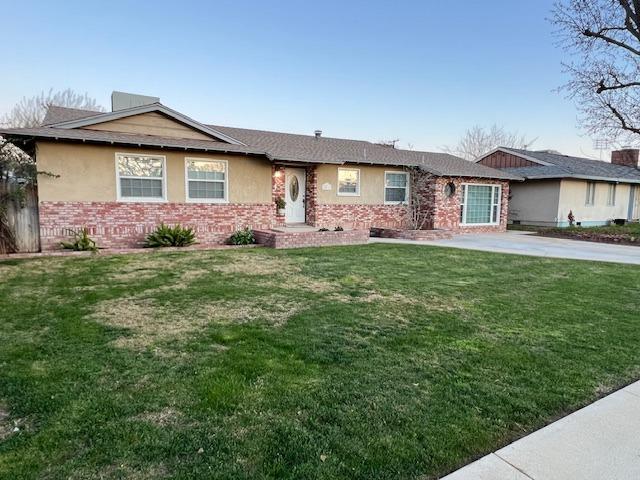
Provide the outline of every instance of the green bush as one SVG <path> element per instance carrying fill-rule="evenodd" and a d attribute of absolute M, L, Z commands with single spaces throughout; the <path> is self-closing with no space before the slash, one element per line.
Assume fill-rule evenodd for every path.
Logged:
<path fill-rule="evenodd" d="M 163 223 L 161 223 L 155 230 L 146 237 L 144 246 L 148 248 L 169 247 L 183 247 L 195 244 L 195 234 L 192 228 L 184 227 L 178 224 L 173 227 L 168 226 Z"/>
<path fill-rule="evenodd" d="M 336 226 L 334 230 L 334 231 L 338 232 L 336 231 L 344 231 L 343 227 L 339 226 Z"/>
<path fill-rule="evenodd" d="M 329 229 L 325 227 L 323 227 L 318 230 L 320 232 L 324 232 L 329 231 Z"/>
<path fill-rule="evenodd" d="M 236 231 L 230 238 L 229 241 L 232 245 L 247 245 L 255 243 L 255 237 L 252 231 L 249 227 Z"/>
<path fill-rule="evenodd" d="M 61 242 L 62 249 L 68 249 L 78 251 L 88 251 L 97 252 L 98 248 L 96 242 L 89 237 L 88 230 L 86 227 L 84 227 L 77 231 L 70 229 L 67 230 L 69 234 L 73 237 L 72 241 L 68 242 Z"/>

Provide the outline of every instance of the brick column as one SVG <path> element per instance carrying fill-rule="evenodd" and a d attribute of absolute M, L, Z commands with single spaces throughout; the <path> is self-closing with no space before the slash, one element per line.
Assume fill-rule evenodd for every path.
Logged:
<path fill-rule="evenodd" d="M 275 202 L 278 197 L 285 198 L 285 174 L 284 167 L 276 165 L 272 166 L 272 196 L 273 208 L 276 209 L 275 222 L 277 226 L 283 226 L 285 223 L 285 215 L 279 215 L 277 209 Z"/>
<path fill-rule="evenodd" d="M 305 202 L 305 220 L 308 225 L 317 226 L 317 217 L 316 213 L 317 201 L 317 174 L 316 165 L 306 167 L 306 179 Z"/>

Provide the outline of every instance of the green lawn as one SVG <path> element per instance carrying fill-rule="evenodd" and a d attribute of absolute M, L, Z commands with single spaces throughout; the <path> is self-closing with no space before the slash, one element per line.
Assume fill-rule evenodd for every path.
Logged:
<path fill-rule="evenodd" d="M 617 388 L 640 377 L 640 268 L 635 266 L 545 259 L 429 247 L 378 245 L 280 251 L 260 249 L 0 261 L 0 478 L 94 479 L 199 478 L 435 478 Z"/>

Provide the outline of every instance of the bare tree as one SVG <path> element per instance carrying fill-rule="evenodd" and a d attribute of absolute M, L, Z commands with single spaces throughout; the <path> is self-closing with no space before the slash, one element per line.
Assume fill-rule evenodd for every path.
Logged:
<path fill-rule="evenodd" d="M 637 141 L 640 133 L 640 2 L 636 0 L 563 0 L 555 3 L 551 21 L 557 28 L 559 43 L 572 56 L 572 61 L 563 65 L 564 71 L 570 75 L 570 81 L 562 87 L 577 104 L 581 118 L 581 123 L 589 134 L 603 134 L 610 139 L 623 138 Z"/>
<path fill-rule="evenodd" d="M 495 124 L 488 129 L 479 125 L 476 125 L 466 130 L 458 144 L 452 147 L 446 146 L 443 148 L 445 152 L 473 161 L 494 148 L 500 146 L 516 148 L 527 148 L 531 146 L 535 140 L 527 140 L 526 136 L 518 133 L 507 131 L 502 127 Z"/>
<path fill-rule="evenodd" d="M 421 230 L 429 226 L 429 222 L 432 220 L 431 209 L 433 205 L 433 198 L 435 191 L 435 176 L 417 167 L 408 167 L 405 169 L 409 174 L 409 199 L 407 207 L 407 223 L 410 229 L 417 230 Z"/>
<path fill-rule="evenodd" d="M 99 111 L 104 111 L 103 107 L 97 104 L 96 100 L 92 98 L 86 93 L 80 94 L 70 89 L 55 92 L 51 89 L 47 92 L 42 92 L 38 95 L 31 97 L 23 97 L 13 108 L 10 112 L 4 115 L 0 121 L 0 125 L 16 128 L 30 128 L 42 125 L 48 106 L 53 105 L 65 107 Z"/>

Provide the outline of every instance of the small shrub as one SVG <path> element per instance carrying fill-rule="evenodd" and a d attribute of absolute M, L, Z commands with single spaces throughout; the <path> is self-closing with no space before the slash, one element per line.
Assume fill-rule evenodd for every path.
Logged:
<path fill-rule="evenodd" d="M 344 231 L 343 227 L 339 226 L 336 226 L 334 230 L 334 231 L 338 232 L 336 231 Z"/>
<path fill-rule="evenodd" d="M 284 209 L 286 204 L 285 200 L 280 196 L 279 196 L 275 199 L 275 203 L 278 209 Z"/>
<path fill-rule="evenodd" d="M 324 232 L 329 231 L 329 229 L 325 227 L 323 227 L 318 230 L 320 232 Z"/>
<path fill-rule="evenodd" d="M 62 249 L 68 249 L 76 251 L 88 251 L 97 252 L 98 248 L 96 242 L 89 237 L 88 230 L 86 227 L 84 227 L 77 231 L 70 229 L 67 230 L 73 238 L 73 240 L 69 242 L 61 242 Z"/>
<path fill-rule="evenodd" d="M 255 237 L 252 231 L 249 227 L 236 231 L 230 238 L 229 241 L 232 245 L 247 245 L 255 243 Z"/>
<path fill-rule="evenodd" d="M 184 227 L 178 224 L 173 227 L 168 226 L 163 223 L 161 223 L 155 230 L 146 237 L 144 247 L 148 248 L 169 247 L 183 247 L 195 244 L 195 234 L 192 228 Z"/>

